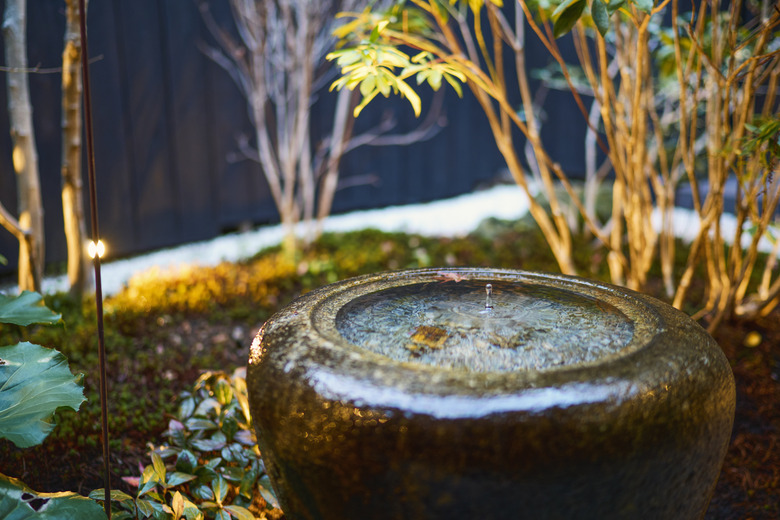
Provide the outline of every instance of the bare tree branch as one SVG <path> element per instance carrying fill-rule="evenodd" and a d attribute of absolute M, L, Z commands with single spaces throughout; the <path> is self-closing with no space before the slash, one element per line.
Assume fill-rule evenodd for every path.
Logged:
<path fill-rule="evenodd" d="M 20 242 L 25 240 L 27 233 L 21 226 L 16 218 L 0 203 L 0 224 L 12 234 Z"/>
<path fill-rule="evenodd" d="M 395 118 L 389 112 L 384 115 L 380 123 L 373 129 L 362 133 L 349 140 L 345 152 L 350 151 L 362 146 L 404 146 L 428 140 L 437 134 L 442 127 L 446 125 L 446 116 L 442 114 L 443 100 L 443 92 L 439 92 L 434 98 L 432 105 L 423 121 L 413 130 L 404 133 L 384 135 L 396 126 Z"/>
<path fill-rule="evenodd" d="M 310 230 L 307 241 L 317 235 L 319 228 L 314 222 L 329 214 L 337 184 L 339 164 L 344 153 L 362 144 L 404 144 L 430 137 L 440 119 L 439 108 L 434 109 L 416 132 L 401 136 L 384 135 L 395 125 L 393 119 L 384 119 L 376 132 L 354 139 L 350 96 L 340 96 L 333 117 L 332 133 L 320 143 L 312 143 L 310 117 L 318 91 L 327 83 L 324 79 L 333 74 L 324 57 L 336 43 L 332 32 L 336 12 L 356 9 L 364 3 L 360 0 L 228 0 L 235 30 L 220 25 L 214 18 L 206 1 L 195 0 L 199 5 L 205 25 L 216 41 L 217 47 L 200 44 L 201 51 L 226 71 L 246 98 L 249 115 L 255 129 L 254 142 L 241 135 L 237 140 L 237 150 L 230 159 L 246 158 L 259 162 L 287 233 L 286 245 L 294 241 L 293 226 L 302 219 Z"/>
<path fill-rule="evenodd" d="M 64 68 L 58 67 L 43 68 L 40 63 L 31 68 L 24 68 L 14 67 L 0 66 L 0 72 L 15 73 L 38 74 L 61 74 Z M 99 55 L 89 59 L 89 65 L 100 61 L 104 59 L 104 55 Z"/>

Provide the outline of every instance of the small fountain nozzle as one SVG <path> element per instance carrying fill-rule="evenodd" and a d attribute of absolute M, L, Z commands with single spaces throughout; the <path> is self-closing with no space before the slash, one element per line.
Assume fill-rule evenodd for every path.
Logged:
<path fill-rule="evenodd" d="M 492 309 L 493 307 L 492 288 L 492 284 L 486 284 L 485 288 L 486 292 L 486 296 L 485 307 L 487 309 Z"/>

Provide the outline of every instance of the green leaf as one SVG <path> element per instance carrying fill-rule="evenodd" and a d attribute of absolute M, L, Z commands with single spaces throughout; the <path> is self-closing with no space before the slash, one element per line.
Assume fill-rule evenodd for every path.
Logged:
<path fill-rule="evenodd" d="M 227 495 L 229 489 L 229 485 L 227 481 L 220 475 L 213 483 L 213 488 L 215 496 L 215 500 L 221 505 Z"/>
<path fill-rule="evenodd" d="M 389 23 L 389 20 L 382 20 L 374 27 L 369 38 L 371 43 L 376 43 L 381 33 L 384 29 Z"/>
<path fill-rule="evenodd" d="M 376 76 L 367 76 L 360 84 L 360 92 L 363 97 L 367 96 L 371 94 L 375 90 L 376 86 Z"/>
<path fill-rule="evenodd" d="M 400 91 L 404 97 L 406 97 L 410 104 L 411 104 L 415 114 L 415 116 L 419 117 L 421 113 L 421 101 L 419 97 L 416 93 L 407 83 L 402 80 L 398 80 L 397 85 Z"/>
<path fill-rule="evenodd" d="M 17 479 L 0 474 L 0 518 L 12 520 L 105 520 L 106 516 L 102 507 L 96 502 L 86 497 L 70 492 L 48 493 L 39 493 L 31 489 Z"/>
<path fill-rule="evenodd" d="M 227 440 L 232 440 L 239 428 L 238 423 L 234 417 L 228 415 L 223 421 L 221 429 Z"/>
<path fill-rule="evenodd" d="M 254 520 L 255 518 L 253 514 L 247 509 L 243 507 L 232 505 L 228 505 L 223 508 L 230 513 L 232 517 L 236 518 L 239 520 Z"/>
<path fill-rule="evenodd" d="M 198 477 L 194 475 L 177 471 L 169 474 L 167 481 L 167 485 L 170 487 L 176 486 L 193 480 Z"/>
<path fill-rule="evenodd" d="M 202 513 L 196 504 L 192 502 L 185 497 L 184 500 L 184 508 L 183 512 L 184 516 L 187 520 L 195 520 L 200 515 L 202 515 Z M 202 520 L 203 516 L 200 517 Z"/>
<path fill-rule="evenodd" d="M 81 404 L 85 400 L 80 382 L 81 376 L 75 376 L 71 373 L 65 356 L 56 350 L 25 342 L 12 346 L 0 347 L 0 438 L 7 438 L 19 447 L 29 447 L 41 443 L 54 427 L 51 416 L 58 408 L 67 407 L 77 411 Z"/>
<path fill-rule="evenodd" d="M 553 30 L 554 37 L 557 38 L 569 32 L 574 26 L 580 18 L 587 3 L 586 0 L 567 0 L 557 7 L 552 15 L 554 21 Z"/>
<path fill-rule="evenodd" d="M 265 475 L 259 479 L 258 485 L 258 489 L 261 495 L 266 502 L 271 505 L 275 508 L 279 508 L 279 503 L 270 481 L 269 475 Z"/>
<path fill-rule="evenodd" d="M 609 29 L 609 14 L 607 10 L 607 7 L 603 0 L 592 0 L 591 7 L 591 14 L 594 24 L 603 38 L 607 33 Z"/>
<path fill-rule="evenodd" d="M 193 413 L 195 409 L 195 402 L 192 397 L 188 397 L 181 401 L 179 408 L 178 414 L 179 420 L 184 420 L 190 417 Z"/>
<path fill-rule="evenodd" d="M 376 90 L 368 96 L 363 98 L 360 103 L 353 111 L 353 117 L 357 118 L 362 111 L 368 104 L 380 91 Z"/>
<path fill-rule="evenodd" d="M 204 417 L 209 415 L 212 410 L 219 414 L 221 407 L 216 399 L 208 398 L 200 402 L 195 408 L 194 415 Z M 190 423 L 185 423 L 188 424 L 188 428 Z"/>
<path fill-rule="evenodd" d="M 207 484 L 203 483 L 191 487 L 191 491 L 194 496 L 201 500 L 211 500 L 215 497 L 212 488 Z"/>
<path fill-rule="evenodd" d="M 611 16 L 621 8 L 625 5 L 626 0 L 621 0 L 617 1 L 613 0 L 611 1 L 610 1 L 607 7 L 609 15 L 610 16 Z"/>
<path fill-rule="evenodd" d="M 442 76 L 443 75 L 441 71 L 435 69 L 430 71 L 431 72 L 427 80 L 429 84 L 434 91 L 438 91 L 441 86 Z"/>
<path fill-rule="evenodd" d="M 242 429 L 235 434 L 234 439 L 240 443 L 245 446 L 255 446 L 256 444 L 253 436 L 253 432 L 249 430 Z"/>
<path fill-rule="evenodd" d="M 110 494 L 112 502 L 120 502 L 133 501 L 134 498 L 120 490 L 112 489 Z M 105 499 L 105 490 L 102 488 L 93 490 L 89 495 L 89 498 L 93 500 L 104 501 Z"/>
<path fill-rule="evenodd" d="M 182 450 L 179 454 L 177 458 L 175 469 L 180 472 L 187 473 L 191 473 L 195 470 L 198 461 L 196 456 L 192 452 L 188 450 Z"/>
<path fill-rule="evenodd" d="M 654 0 L 632 0 L 632 2 L 638 8 L 646 13 L 650 14 L 653 8 L 654 4 Z"/>
<path fill-rule="evenodd" d="M 236 463 L 240 466 L 245 466 L 250 462 L 249 457 L 251 451 L 246 449 L 236 442 L 227 446 L 221 450 L 222 457 L 228 462 L 232 462 Z"/>
<path fill-rule="evenodd" d="M 240 484 L 245 474 L 245 469 L 241 467 L 225 467 L 222 472 L 223 477 L 227 479 L 228 481 L 233 483 Z"/>
<path fill-rule="evenodd" d="M 175 419 L 170 419 L 168 429 L 165 433 L 173 445 L 179 447 L 185 447 L 187 440 L 187 433 L 183 424 Z"/>
<path fill-rule="evenodd" d="M 241 480 L 238 492 L 239 495 L 251 500 L 253 495 L 253 489 L 259 475 L 259 466 L 256 461 L 247 472 L 245 472 Z"/>
<path fill-rule="evenodd" d="M 380 74 L 381 75 L 376 76 L 376 87 L 384 97 L 389 97 L 391 90 L 391 86 L 386 77 Z"/>
<path fill-rule="evenodd" d="M 152 490 L 156 486 L 159 481 L 159 478 L 153 466 L 147 466 L 144 470 L 141 477 L 142 485 L 139 487 L 138 496 L 142 496 Z"/>
<path fill-rule="evenodd" d="M 191 443 L 194 448 L 201 451 L 205 452 L 221 450 L 225 445 L 225 441 L 221 440 L 207 439 L 196 439 Z"/>
<path fill-rule="evenodd" d="M 463 97 L 461 84 L 450 74 L 444 74 L 444 78 L 453 88 L 457 92 L 458 97 L 462 98 Z"/>
<path fill-rule="evenodd" d="M 142 499 L 138 499 L 136 502 L 137 507 L 139 511 L 143 516 L 144 518 L 148 518 L 150 516 L 154 513 L 154 508 L 151 501 L 146 500 Z"/>
<path fill-rule="evenodd" d="M 180 492 L 176 491 L 172 498 L 171 504 L 171 508 L 173 512 L 174 518 L 179 519 L 183 515 L 184 509 L 184 500 Z"/>
<path fill-rule="evenodd" d="M 43 305 L 43 298 L 39 293 L 27 291 L 23 291 L 19 296 L 13 296 L 0 294 L 0 322 L 13 324 L 23 326 L 27 326 L 35 323 L 44 324 L 54 324 L 61 320 L 61 315 L 53 312 Z"/>
<path fill-rule="evenodd" d="M 7 265 L 8 263 L 7 259 L 2 255 L 0 255 L 0 265 Z"/>
<path fill-rule="evenodd" d="M 160 482 L 166 482 L 166 469 L 165 464 L 159 454 L 155 452 L 151 453 L 152 462 L 154 469 Z"/>
<path fill-rule="evenodd" d="M 189 419 L 185 422 L 185 426 L 187 430 L 193 431 L 202 430 L 209 430 L 216 429 L 219 427 L 215 422 L 208 420 L 194 417 Z"/>

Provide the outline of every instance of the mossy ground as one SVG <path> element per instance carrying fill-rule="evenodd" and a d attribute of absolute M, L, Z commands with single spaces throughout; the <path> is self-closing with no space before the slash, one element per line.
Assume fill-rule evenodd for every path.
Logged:
<path fill-rule="evenodd" d="M 392 269 L 434 266 L 485 266 L 554 271 L 557 264 L 537 228 L 526 220 L 512 223 L 487 221 L 469 237 L 438 239 L 368 230 L 345 234 L 328 234 L 298 258 L 287 258 L 279 248 L 266 249 L 248 261 L 172 272 L 149 271 L 131 280 L 125 290 L 106 300 L 105 331 L 107 354 L 112 485 L 123 489 L 122 476 L 138 475 L 138 463 L 148 464 L 147 444 L 158 442 L 176 405 L 176 395 L 190 388 L 203 370 L 229 370 L 245 364 L 253 335 L 272 313 L 302 293 L 328 283 L 356 275 Z M 780 318 L 777 313 L 756 323 L 723 323 L 716 337 L 731 361 L 738 383 L 738 410 L 731 446 L 707 519 L 780 518 Z M 64 411 L 57 414 L 57 428 L 42 446 L 21 451 L 0 440 L 0 472 L 20 478 L 39 491 L 75 490 L 84 494 L 103 485 L 98 388 L 98 365 L 94 302 L 78 306 L 64 295 L 47 296 L 47 305 L 64 315 L 62 325 L 21 330 L 13 327 L 0 328 L 0 345 L 24 339 L 59 349 L 68 356 L 73 371 L 85 374 L 85 392 L 89 400 L 79 412 Z M 602 251 L 583 238 L 575 245 L 576 263 L 584 275 L 607 281 Z M 656 271 L 648 289 L 658 297 L 661 285 Z"/>

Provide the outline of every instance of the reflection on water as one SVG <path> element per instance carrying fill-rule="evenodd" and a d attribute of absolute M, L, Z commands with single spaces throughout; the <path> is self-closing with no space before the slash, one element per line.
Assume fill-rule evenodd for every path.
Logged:
<path fill-rule="evenodd" d="M 490 286 L 478 281 L 415 284 L 372 293 L 354 299 L 339 311 L 336 320 L 337 329 L 345 339 L 356 345 L 399 361 L 406 361 L 479 372 L 527 370 L 541 370 L 551 367 L 589 362 L 620 351 L 632 339 L 633 327 L 632 322 L 616 308 L 601 301 L 562 289 L 534 285 L 495 281 Z"/>

